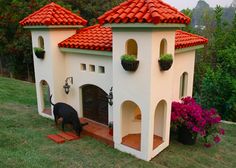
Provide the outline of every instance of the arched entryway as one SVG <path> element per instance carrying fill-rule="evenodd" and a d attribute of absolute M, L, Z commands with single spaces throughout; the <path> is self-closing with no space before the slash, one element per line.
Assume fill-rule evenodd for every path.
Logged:
<path fill-rule="evenodd" d="M 102 124 L 108 125 L 108 104 L 107 95 L 105 91 L 104 91 L 100 88 L 94 85 L 86 85 L 81 87 L 82 89 L 82 101 L 83 117 L 84 117 Z"/>
<path fill-rule="evenodd" d="M 142 114 L 140 109 L 138 105 L 135 103 L 131 101 L 126 101 L 122 103 L 121 108 L 121 112 L 122 120 L 121 124 L 122 132 L 122 144 L 124 145 L 140 151 L 141 149 L 141 126 Z"/>
<path fill-rule="evenodd" d="M 158 104 L 155 110 L 154 121 L 154 125 L 153 142 L 153 149 L 156 149 L 159 145 L 163 143 L 163 140 L 166 121 L 165 117 L 164 117 L 167 111 L 166 109 L 167 107 L 166 101 L 162 100 L 158 103 Z"/>
<path fill-rule="evenodd" d="M 49 115 L 51 115 L 51 111 L 50 96 L 50 88 L 48 84 L 45 80 L 42 80 L 40 83 L 41 94 L 42 108 L 43 109 L 42 113 Z"/>

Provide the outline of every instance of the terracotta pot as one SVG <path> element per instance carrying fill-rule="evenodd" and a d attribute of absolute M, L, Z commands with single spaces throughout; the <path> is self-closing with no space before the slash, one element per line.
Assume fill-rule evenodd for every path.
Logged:
<path fill-rule="evenodd" d="M 168 61 L 161 60 L 157 61 L 159 62 L 161 72 L 162 71 L 166 71 L 170 69 L 173 63 L 173 59 L 172 61 Z"/>
<path fill-rule="evenodd" d="M 139 61 L 135 60 L 137 61 L 128 61 L 122 60 L 121 63 L 123 68 L 127 71 L 135 72 L 137 69 L 139 65 Z"/>
<path fill-rule="evenodd" d="M 178 141 L 185 145 L 194 145 L 196 142 L 197 134 L 194 135 L 184 126 L 180 127 L 178 129 Z"/>
<path fill-rule="evenodd" d="M 109 135 L 113 136 L 113 129 L 111 128 L 109 128 Z"/>

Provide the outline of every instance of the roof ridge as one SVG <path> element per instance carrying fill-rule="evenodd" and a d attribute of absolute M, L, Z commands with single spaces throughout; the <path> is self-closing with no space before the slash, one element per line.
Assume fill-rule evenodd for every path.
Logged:
<path fill-rule="evenodd" d="M 90 26 L 77 30 L 77 33 L 82 32 L 87 30 L 92 29 L 96 27 L 100 27 L 102 25 L 98 24 L 96 24 L 91 26 Z"/>

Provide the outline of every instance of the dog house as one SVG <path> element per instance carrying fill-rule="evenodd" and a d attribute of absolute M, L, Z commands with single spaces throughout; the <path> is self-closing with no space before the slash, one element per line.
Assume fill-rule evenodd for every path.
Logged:
<path fill-rule="evenodd" d="M 43 57 L 38 57 L 35 52 L 33 53 L 39 114 L 53 119 L 53 115 L 44 114 L 44 107 L 41 81 L 46 81 L 53 96 L 53 102 L 64 102 L 70 104 L 78 111 L 79 117 L 83 117 L 105 126 L 112 120 L 114 126 L 113 139 L 114 147 L 118 150 L 132 154 L 141 159 L 150 160 L 163 150 L 169 145 L 171 106 L 172 100 L 177 100 L 184 96 L 192 96 L 195 54 L 196 49 L 203 47 L 207 40 L 203 37 L 185 32 L 180 29 L 190 23 L 190 19 L 173 7 L 160 0 L 127 0 L 98 18 L 99 24 L 83 28 L 88 23 L 85 19 L 54 3 L 49 4 L 22 20 L 20 24 L 31 31 L 33 48 L 37 47 L 43 49 Z M 159 63 L 160 57 L 166 54 L 171 54 L 173 59 L 171 66 L 163 71 Z M 131 62 L 121 60 L 121 55 L 132 55 L 136 59 Z"/>

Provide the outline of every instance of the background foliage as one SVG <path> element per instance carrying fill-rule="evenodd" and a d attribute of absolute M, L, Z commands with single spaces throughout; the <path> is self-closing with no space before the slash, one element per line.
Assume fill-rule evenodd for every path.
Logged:
<path fill-rule="evenodd" d="M 218 6 L 214 9 L 209 6 L 205 1 L 201 0 L 193 10 L 188 9 L 182 10 L 185 14 L 192 18 L 192 23 L 184 29 L 186 31 L 199 34 L 208 38 L 209 42 L 204 49 L 197 51 L 194 87 L 194 96 L 201 105 L 205 108 L 215 107 L 224 119 L 236 121 L 236 37 L 236 25 L 235 4 L 235 0 L 229 8 L 223 8 Z M 19 26 L 19 21 L 43 6 L 51 2 L 51 0 L 0 0 L 0 20 L 0 74 L 16 78 L 30 81 L 34 81 L 34 73 L 30 32 Z M 89 25 L 92 25 L 96 23 L 96 18 L 103 14 L 106 11 L 124 0 L 52 0 L 55 2 L 71 10 L 89 21 Z"/>

